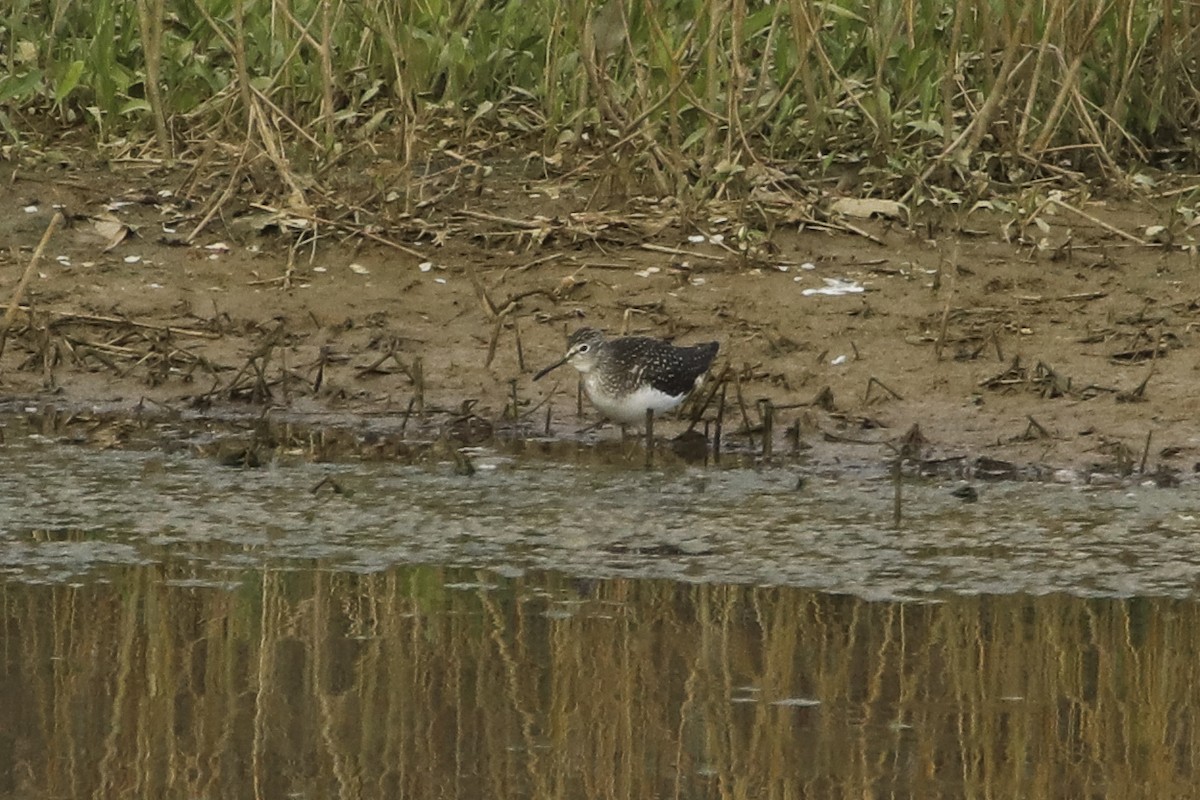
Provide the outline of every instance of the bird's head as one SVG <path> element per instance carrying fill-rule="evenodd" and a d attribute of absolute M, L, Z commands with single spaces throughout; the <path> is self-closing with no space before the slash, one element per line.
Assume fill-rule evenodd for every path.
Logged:
<path fill-rule="evenodd" d="M 582 373 L 588 373 L 595 365 L 599 355 L 599 350 L 605 339 L 604 334 L 596 329 L 587 327 L 578 329 L 568 337 L 566 354 L 561 360 L 545 368 L 535 375 L 534 380 L 538 380 L 553 370 L 565 364 L 569 364 Z"/>

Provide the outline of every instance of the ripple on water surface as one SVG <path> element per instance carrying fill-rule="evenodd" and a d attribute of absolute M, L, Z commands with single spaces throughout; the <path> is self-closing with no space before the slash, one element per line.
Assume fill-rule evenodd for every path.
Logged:
<path fill-rule="evenodd" d="M 369 572 L 405 563 L 487 566 L 509 572 L 544 567 L 589 576 L 663 577 L 691 581 L 799 586 L 872 598 L 900 598 L 941 593 L 1062 592 L 1095 596 L 1190 595 L 1200 574 L 1200 528 L 1191 491 L 1098 489 L 1029 483 L 986 484 L 977 503 L 963 504 L 944 483 L 905 486 L 903 526 L 892 525 L 892 487 L 882 480 L 812 478 L 797 490 L 796 470 L 700 469 L 643 470 L 526 461 L 482 453 L 474 476 L 456 476 L 450 464 L 419 467 L 377 463 L 271 465 L 248 471 L 182 455 L 75 448 L 36 441 L 8 445 L 0 453 L 0 493 L 10 500 L 0 507 L 0 570 L 14 579 L 67 582 L 113 565 L 166 561 L 192 564 L 196 581 L 226 582 L 229 570 L 318 559 L 332 568 Z M 342 492 L 312 488 L 326 476 L 333 476 Z"/>

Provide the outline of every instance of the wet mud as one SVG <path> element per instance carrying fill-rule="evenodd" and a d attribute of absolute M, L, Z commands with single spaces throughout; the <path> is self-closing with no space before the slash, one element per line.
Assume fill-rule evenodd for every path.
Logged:
<path fill-rule="evenodd" d="M 615 429 L 599 428 L 569 369 L 535 385 L 532 374 L 561 357 L 566 334 L 581 325 L 690 343 L 718 339 L 722 347 L 707 393 L 724 377 L 723 450 L 732 457 L 795 460 L 828 469 L 886 469 L 901 457 L 908 471 L 969 477 L 1187 482 L 1200 458 L 1194 329 L 1200 312 L 1200 280 L 1194 250 L 1156 234 L 1164 212 L 1147 199 L 1038 206 L 1034 213 L 962 212 L 921 221 L 868 218 L 821 224 L 774 207 L 756 232 L 723 208 L 693 220 L 667 205 L 631 200 L 612 210 L 589 210 L 589 189 L 529 180 L 497 181 L 465 209 L 394 217 L 390 228 L 313 223 L 288 212 L 235 203 L 189 242 L 203 199 L 180 193 L 181 176 L 160 167 L 18 170 L 0 213 L 0 233 L 10 245 L 0 256 L 0 298 L 8 304 L 53 213 L 66 215 L 13 309 L 0 360 L 0 385 L 8 410 L 38 418 L 30 424 L 95 446 L 120 447 L 150 420 L 185 420 L 190 428 L 242 426 L 221 440 L 307 452 L 313 458 L 392 456 L 442 443 L 440 453 L 491 442 L 539 442 L 539 448 L 628 450 Z M 656 428 L 667 440 L 690 428 L 713 435 L 717 403 L 707 394 L 702 418 L 693 422 L 696 404 Z M 256 439 L 265 419 L 277 432 Z"/>

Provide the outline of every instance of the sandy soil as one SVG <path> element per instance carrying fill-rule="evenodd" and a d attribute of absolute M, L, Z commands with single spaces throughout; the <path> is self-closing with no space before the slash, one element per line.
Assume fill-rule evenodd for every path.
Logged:
<path fill-rule="evenodd" d="M 527 432 L 542 432 L 548 393 L 554 433 L 572 436 L 596 416 L 575 417 L 575 378 L 569 369 L 535 384 L 531 374 L 561 355 L 566 332 L 582 324 L 691 342 L 717 339 L 722 345 L 717 368 L 737 377 L 749 421 L 759 425 L 762 398 L 774 404 L 776 452 L 800 447 L 813 461 L 847 465 L 883 463 L 917 424 L 922 458 L 1006 473 L 1009 464 L 1125 473 L 1138 468 L 1150 437 L 1146 468 L 1165 481 L 1191 473 L 1200 457 L 1195 326 L 1200 318 L 1200 269 L 1186 247 L 1136 244 L 1103 224 L 1142 238 L 1164 217 L 1147 204 L 1089 202 L 1082 210 L 1101 222 L 1051 207 L 1022 218 L 984 210 L 915 226 L 878 219 L 849 219 L 866 236 L 786 221 L 789 209 L 776 208 L 771 236 L 748 235 L 757 258 L 744 258 L 732 211 L 683 226 L 669 208 L 632 200 L 613 211 L 587 210 L 593 188 L 497 177 L 416 216 L 387 213 L 388 223 L 366 230 L 411 252 L 356 235 L 368 220 L 347 210 L 343 226 L 320 225 L 318 238 L 293 252 L 276 216 L 235 197 L 191 244 L 186 239 L 221 186 L 179 197 L 185 175 L 146 164 L 109 169 L 19 168 L 0 204 L 0 296 L 8 300 L 57 205 L 68 215 L 31 282 L 0 361 L 0 392 L 10 398 L 131 408 L 143 401 L 175 409 L 287 408 L 310 413 L 399 414 L 411 408 L 418 380 L 431 432 L 468 409 L 485 423 L 510 427 L 513 392 Z M 866 289 L 842 295 L 805 294 L 835 279 Z"/>

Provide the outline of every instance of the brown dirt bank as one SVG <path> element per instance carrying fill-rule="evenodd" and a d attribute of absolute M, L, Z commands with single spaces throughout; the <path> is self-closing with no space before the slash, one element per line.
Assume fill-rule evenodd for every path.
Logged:
<path fill-rule="evenodd" d="M 922 455 L 1127 472 L 1138 467 L 1150 435 L 1147 470 L 1190 474 L 1199 459 L 1196 327 L 1200 318 L 1200 275 L 1193 252 L 1180 245 L 1145 245 L 1130 241 L 1164 219 L 1147 203 L 1072 203 L 1088 217 L 1049 203 L 1023 214 L 978 211 L 938 226 L 855 219 L 829 226 L 788 222 L 789 208 L 773 208 L 771 233 L 744 233 L 730 211 L 684 225 L 670 208 L 633 201 L 619 212 L 586 211 L 589 189 L 528 182 L 492 183 L 466 208 L 368 229 L 353 209 L 293 250 L 296 219 L 234 202 L 190 244 L 186 239 L 203 210 L 174 194 L 183 176 L 138 165 L 113 171 L 19 171 L 0 203 L 0 295 L 6 303 L 57 204 L 69 214 L 34 276 L 0 361 L 0 392 L 9 397 L 50 395 L 71 403 L 149 401 L 176 408 L 284 406 L 302 412 L 405 413 L 419 383 L 432 426 L 449 420 L 465 408 L 495 425 L 510 425 L 513 391 L 529 431 L 542 431 L 549 397 L 556 434 L 572 434 L 589 422 L 576 420 L 574 381 L 567 371 L 534 385 L 531 374 L 560 355 L 565 331 L 581 324 L 693 341 L 720 339 L 720 361 L 738 375 L 749 418 L 758 423 L 758 399 L 776 405 L 776 451 L 787 452 L 791 427 L 812 459 L 846 464 L 881 463 L 915 423 L 923 436 Z M 835 279 L 864 286 L 866 292 L 836 296 L 803 293 Z M 739 255 L 739 242 L 749 241 L 755 258 Z"/>

